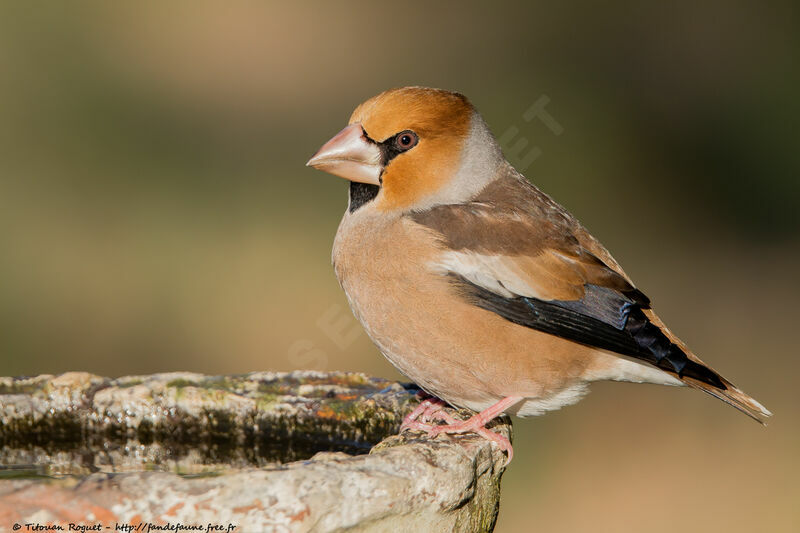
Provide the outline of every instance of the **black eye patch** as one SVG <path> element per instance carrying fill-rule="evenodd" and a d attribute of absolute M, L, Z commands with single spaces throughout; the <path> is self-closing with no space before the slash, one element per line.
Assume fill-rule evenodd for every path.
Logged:
<path fill-rule="evenodd" d="M 418 144 L 419 138 L 417 134 L 410 130 L 404 130 L 381 142 L 377 143 L 381 150 L 382 154 L 382 163 L 385 166 L 398 155 L 411 149 Z"/>

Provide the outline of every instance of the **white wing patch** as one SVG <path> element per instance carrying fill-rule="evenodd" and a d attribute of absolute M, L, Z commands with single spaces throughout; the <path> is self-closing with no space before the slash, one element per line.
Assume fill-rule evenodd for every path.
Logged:
<path fill-rule="evenodd" d="M 461 276 L 472 283 L 504 297 L 511 298 L 518 295 L 536 297 L 535 291 L 524 283 L 504 262 L 505 256 L 492 256 L 468 252 L 458 252 L 450 251 L 443 254 L 440 260 L 433 267 L 448 273 L 453 273 Z"/>
<path fill-rule="evenodd" d="M 443 253 L 433 267 L 441 272 L 458 274 L 472 283 L 504 297 L 511 298 L 519 296 L 548 300 L 558 299 L 557 291 L 562 294 L 567 289 L 575 299 L 583 294 L 582 284 L 570 283 L 569 277 L 584 278 L 574 264 L 555 254 L 533 257 L 525 256 L 489 255 L 466 251 L 448 251 Z M 556 261 L 562 269 L 563 276 L 555 277 L 553 269 L 543 268 L 542 260 Z"/>

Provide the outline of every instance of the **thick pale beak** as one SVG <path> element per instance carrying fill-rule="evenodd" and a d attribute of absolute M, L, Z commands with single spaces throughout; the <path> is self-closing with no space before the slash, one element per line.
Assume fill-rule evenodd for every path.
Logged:
<path fill-rule="evenodd" d="M 307 165 L 353 181 L 371 184 L 380 185 L 380 175 L 382 170 L 381 159 L 381 152 L 378 146 L 367 139 L 360 123 L 355 123 L 346 127 L 321 147 L 307 163 Z"/>

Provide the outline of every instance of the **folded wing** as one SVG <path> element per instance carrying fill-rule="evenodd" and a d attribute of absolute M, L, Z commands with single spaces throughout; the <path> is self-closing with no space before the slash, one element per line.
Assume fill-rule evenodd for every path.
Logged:
<path fill-rule="evenodd" d="M 583 228 L 559 206 L 543 195 L 526 210 L 518 198 L 539 192 L 534 189 L 522 189 L 514 202 L 503 203 L 491 192 L 471 203 L 439 206 L 412 216 L 413 220 L 435 232 L 442 246 L 441 255 L 435 266 L 448 276 L 458 293 L 473 304 L 495 313 L 512 322 L 583 344 L 639 359 L 681 378 L 687 377 L 724 390 L 727 386 L 716 372 L 693 360 L 648 317 L 650 300 L 629 282 L 627 278 L 583 245 L 580 238 Z"/>

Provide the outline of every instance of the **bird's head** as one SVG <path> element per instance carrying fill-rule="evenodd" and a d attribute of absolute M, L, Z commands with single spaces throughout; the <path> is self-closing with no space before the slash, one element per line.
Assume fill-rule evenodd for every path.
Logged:
<path fill-rule="evenodd" d="M 408 87 L 386 91 L 364 102 L 355 109 L 347 126 L 329 141 L 308 161 L 307 165 L 356 182 L 367 183 L 379 188 L 375 201 L 376 208 L 385 211 L 401 211 L 423 209 L 436 205 L 463 202 L 475 195 L 493 179 L 503 159 L 501 151 L 485 123 L 469 101 L 462 94 L 436 89 L 417 87 Z"/>

